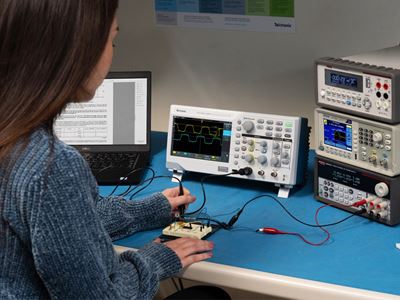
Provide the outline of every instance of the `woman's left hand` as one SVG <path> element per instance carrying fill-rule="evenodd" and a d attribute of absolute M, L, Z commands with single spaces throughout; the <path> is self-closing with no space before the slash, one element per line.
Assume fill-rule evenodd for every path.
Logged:
<path fill-rule="evenodd" d="M 177 208 L 181 205 L 185 205 L 186 209 L 188 205 L 188 204 L 192 203 L 196 200 L 195 196 L 190 194 L 189 190 L 188 190 L 184 188 L 184 194 L 180 196 L 179 195 L 179 187 L 174 187 L 176 188 L 165 189 L 162 193 L 168 200 L 171 206 L 173 211 L 177 210 Z"/>

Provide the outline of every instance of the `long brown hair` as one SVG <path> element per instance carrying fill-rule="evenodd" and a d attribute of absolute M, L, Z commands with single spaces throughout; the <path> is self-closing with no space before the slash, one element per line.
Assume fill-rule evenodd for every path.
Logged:
<path fill-rule="evenodd" d="M 0 7 L 0 162 L 6 158 L 18 141 L 25 138 L 38 127 L 45 126 L 52 132 L 54 118 L 60 113 L 67 104 L 75 100 L 77 91 L 85 84 L 99 60 L 104 50 L 118 5 L 119 0 L 1 0 Z"/>

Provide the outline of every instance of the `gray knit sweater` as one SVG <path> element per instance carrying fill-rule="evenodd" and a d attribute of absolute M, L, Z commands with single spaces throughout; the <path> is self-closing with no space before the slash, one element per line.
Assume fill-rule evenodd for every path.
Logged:
<path fill-rule="evenodd" d="M 5 176 L 5 170 L 0 169 L 0 213 L 0 299 L 34 299 L 38 298 L 71 299 L 151 299 L 155 295 L 160 280 L 178 273 L 182 267 L 179 259 L 174 252 L 162 244 L 150 243 L 136 252 L 128 251 L 118 255 L 113 251 L 112 240 L 126 236 L 142 230 L 163 226 L 171 221 L 171 208 L 167 199 L 160 192 L 140 201 L 127 201 L 119 197 L 102 198 L 99 194 L 97 184 L 86 162 L 75 149 L 55 139 L 51 148 L 52 137 L 46 130 L 40 129 L 33 133 L 25 150 L 19 154 L 11 171 Z"/>

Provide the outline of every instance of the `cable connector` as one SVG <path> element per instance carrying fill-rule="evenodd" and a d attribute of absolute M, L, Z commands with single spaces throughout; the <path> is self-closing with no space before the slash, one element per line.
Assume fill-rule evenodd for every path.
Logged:
<path fill-rule="evenodd" d="M 252 168 L 248 167 L 243 167 L 245 168 L 241 168 L 238 170 L 233 170 L 232 173 L 234 174 L 245 175 L 247 176 L 252 174 L 253 172 Z"/>
<path fill-rule="evenodd" d="M 243 209 L 240 209 L 229 221 L 227 224 L 230 229 L 237 221 L 243 211 Z"/>
<path fill-rule="evenodd" d="M 363 205 L 367 203 L 367 200 L 366 199 L 362 199 L 362 200 L 356 202 L 351 205 L 354 207 L 358 207 Z"/>
<path fill-rule="evenodd" d="M 257 232 L 261 232 L 267 234 L 288 234 L 288 233 L 275 228 L 267 227 L 263 227 L 265 228 L 261 228 L 255 231 Z"/>

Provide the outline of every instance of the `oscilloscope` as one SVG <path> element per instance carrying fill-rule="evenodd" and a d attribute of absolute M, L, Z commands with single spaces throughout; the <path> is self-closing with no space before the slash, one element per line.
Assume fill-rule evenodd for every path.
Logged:
<path fill-rule="evenodd" d="M 318 105 L 356 115 L 362 116 L 392 124 L 400 122 L 400 46 L 395 46 L 378 50 L 341 58 L 326 57 L 317 60 L 316 65 L 317 93 L 316 97 Z"/>
<path fill-rule="evenodd" d="M 166 165 L 168 169 L 178 174 L 188 171 L 211 174 L 220 174 L 229 173 L 242 168 L 248 167 L 252 170 L 251 174 L 245 176 L 234 174 L 228 176 L 273 183 L 280 187 L 279 196 L 286 197 L 293 186 L 304 182 L 307 167 L 310 129 L 307 118 L 234 111 L 206 108 L 172 105 L 170 109 Z"/>

